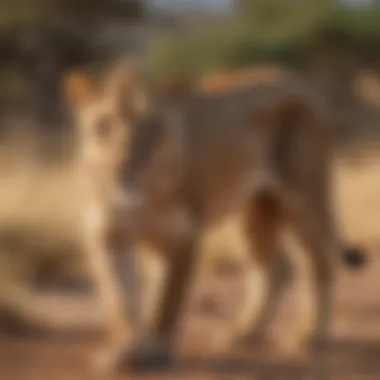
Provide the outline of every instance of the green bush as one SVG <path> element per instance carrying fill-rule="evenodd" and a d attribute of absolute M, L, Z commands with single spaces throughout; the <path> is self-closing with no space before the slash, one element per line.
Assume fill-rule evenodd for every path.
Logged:
<path fill-rule="evenodd" d="M 204 74 L 261 61 L 277 62 L 300 66 L 307 64 L 311 52 L 322 45 L 331 51 L 344 49 L 363 57 L 376 54 L 380 39 L 380 6 L 376 5 L 358 10 L 344 7 L 329 0 L 306 0 L 300 1 L 292 0 L 267 3 L 257 0 L 242 1 L 242 11 L 235 21 L 221 27 L 214 28 L 200 35 L 183 37 L 169 41 L 151 53 L 149 60 L 151 70 L 154 75 L 164 75 L 171 72 L 194 74 Z"/>

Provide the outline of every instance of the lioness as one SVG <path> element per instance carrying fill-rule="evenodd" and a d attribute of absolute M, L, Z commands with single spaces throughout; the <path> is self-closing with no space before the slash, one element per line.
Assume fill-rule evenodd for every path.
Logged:
<path fill-rule="evenodd" d="M 130 149 L 125 161 L 120 182 L 126 200 L 130 194 L 140 194 L 139 206 L 134 205 L 134 224 L 125 223 L 123 230 L 123 244 L 130 248 L 138 241 L 148 242 L 166 257 L 168 270 L 161 307 L 150 343 L 142 339 L 141 330 L 132 331 L 122 307 L 118 307 L 117 296 L 109 299 L 115 322 L 115 336 L 118 328 L 120 338 L 111 352 L 113 366 L 128 352 L 133 363 L 167 364 L 174 348 L 177 325 L 194 264 L 200 235 L 203 230 L 236 213 L 244 213 L 246 233 L 256 259 L 268 283 L 268 300 L 276 299 L 273 294 L 278 291 L 276 264 L 280 259 L 278 247 L 280 227 L 289 225 L 306 249 L 312 272 L 306 278 L 315 284 L 316 292 L 314 301 L 316 313 L 304 317 L 308 320 L 300 334 L 294 337 L 296 347 L 310 339 L 315 343 L 325 342 L 328 336 L 331 288 L 334 261 L 342 258 L 349 265 L 361 264 L 363 255 L 355 248 L 346 246 L 335 223 L 330 186 L 331 142 L 332 122 L 325 103 L 300 81 L 292 76 L 276 83 L 247 86 L 221 94 L 205 94 L 189 90 L 184 83 L 174 81 L 152 97 L 144 114 L 131 125 Z M 118 294 L 117 289 L 105 286 L 112 283 L 111 270 L 101 254 L 98 263 L 103 272 L 103 292 Z M 263 310 L 259 325 L 266 324 L 272 317 L 275 309 L 270 301 Z M 103 227 L 101 222 L 91 225 L 93 240 L 92 252 L 100 248 L 96 238 Z M 130 215 L 130 205 L 126 204 L 119 214 Z"/>

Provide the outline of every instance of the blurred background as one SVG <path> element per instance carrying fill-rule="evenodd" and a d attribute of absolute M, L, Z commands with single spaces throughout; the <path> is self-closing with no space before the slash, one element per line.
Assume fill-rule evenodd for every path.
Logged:
<path fill-rule="evenodd" d="M 324 90 L 339 111 L 343 123 L 341 131 L 342 137 L 357 135 L 366 136 L 376 134 L 377 128 L 371 117 L 375 115 L 378 102 L 379 32 L 379 3 L 374 0 L 334 0 L 305 1 L 215 0 L 196 1 L 166 0 L 143 0 L 43 1 L 14 0 L 2 2 L 1 33 L 2 87 L 0 96 L 1 102 L 24 101 L 24 108 L 28 103 L 26 94 L 20 95 L 21 87 L 29 91 L 29 99 L 45 97 L 41 102 L 42 113 L 47 113 L 54 101 L 52 95 L 60 74 L 75 67 L 86 66 L 94 71 L 99 70 L 117 57 L 123 54 L 133 55 L 140 58 L 153 74 L 159 76 L 173 71 L 201 75 L 209 75 L 228 69 L 264 63 L 286 65 L 299 69 Z M 33 91 L 37 91 L 40 95 L 32 96 Z M 11 76 L 9 65 L 13 67 Z M 368 119 L 364 124 L 361 118 Z"/>
<path fill-rule="evenodd" d="M 103 319 L 91 297 L 82 298 L 83 294 L 92 294 L 87 272 L 77 253 L 79 237 L 76 222 L 76 190 L 69 172 L 62 170 L 72 157 L 76 136 L 62 93 L 61 80 L 73 70 L 81 69 L 98 78 L 121 56 L 131 56 L 155 77 L 175 73 L 232 82 L 236 76 L 216 77 L 221 73 L 241 73 L 242 81 L 269 80 L 288 68 L 295 70 L 320 91 L 332 105 L 337 118 L 335 173 L 335 192 L 339 219 L 348 238 L 363 245 L 371 254 L 370 264 L 363 272 L 353 273 L 340 268 L 336 287 L 334 313 L 334 333 L 344 344 L 338 347 L 340 361 L 367 360 L 364 369 L 370 369 L 380 351 L 380 285 L 380 157 L 379 153 L 380 123 L 380 2 L 375 0 L 2 0 L 0 7 L 0 304 L 2 330 L 0 337 L 0 378 L 10 379 L 86 378 L 83 371 L 85 352 L 91 350 Z M 248 285 L 240 281 L 246 268 L 244 252 L 233 222 L 205 241 L 205 251 L 230 253 L 227 265 L 231 270 L 221 272 L 232 280 L 222 286 L 218 279 L 207 276 L 196 285 L 189 313 L 193 321 L 184 338 L 195 353 L 201 352 L 209 341 L 211 346 L 225 326 L 215 309 L 232 310 L 238 315 L 244 301 L 244 290 Z M 18 284 L 36 289 L 44 295 L 45 308 L 40 315 L 23 300 L 24 292 Z M 78 342 L 57 339 L 57 331 L 74 331 Z M 353 375 L 339 378 L 364 379 L 364 375 Z M 78 338 L 84 330 L 91 338 Z M 65 293 L 64 298 L 56 296 L 57 291 Z M 290 300 L 283 309 L 292 309 Z M 55 338 L 46 339 L 47 332 Z"/>

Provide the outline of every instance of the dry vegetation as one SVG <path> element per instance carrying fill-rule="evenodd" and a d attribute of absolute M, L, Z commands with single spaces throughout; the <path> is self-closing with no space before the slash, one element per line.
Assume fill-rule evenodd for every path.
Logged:
<path fill-rule="evenodd" d="M 380 180 L 379 176 L 380 164 L 380 156 L 375 153 L 365 157 L 361 163 L 357 166 L 352 166 L 343 158 L 337 159 L 336 164 L 336 200 L 341 220 L 349 237 L 360 242 L 373 249 L 380 249 L 379 227 L 380 193 Z"/>

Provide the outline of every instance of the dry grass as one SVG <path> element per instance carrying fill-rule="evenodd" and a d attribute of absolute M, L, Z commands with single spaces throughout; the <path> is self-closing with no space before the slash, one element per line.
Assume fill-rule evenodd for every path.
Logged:
<path fill-rule="evenodd" d="M 358 242 L 370 248 L 375 249 L 380 247 L 380 219 L 379 215 L 380 209 L 380 155 L 368 155 L 358 166 L 350 166 L 344 159 L 340 158 L 336 160 L 335 171 L 335 186 L 336 202 L 340 221 L 348 238 Z"/>
<path fill-rule="evenodd" d="M 1 266 L 0 295 L 7 292 L 7 286 L 15 286 L 26 278 L 33 278 L 36 274 L 40 264 L 47 260 L 51 260 L 59 264 L 82 264 L 80 226 L 80 213 L 83 200 L 80 175 L 76 161 L 76 154 L 73 149 L 71 156 L 48 165 L 38 153 L 39 143 L 27 133 L 22 133 L 1 143 L 0 150 L 0 256 Z"/>

